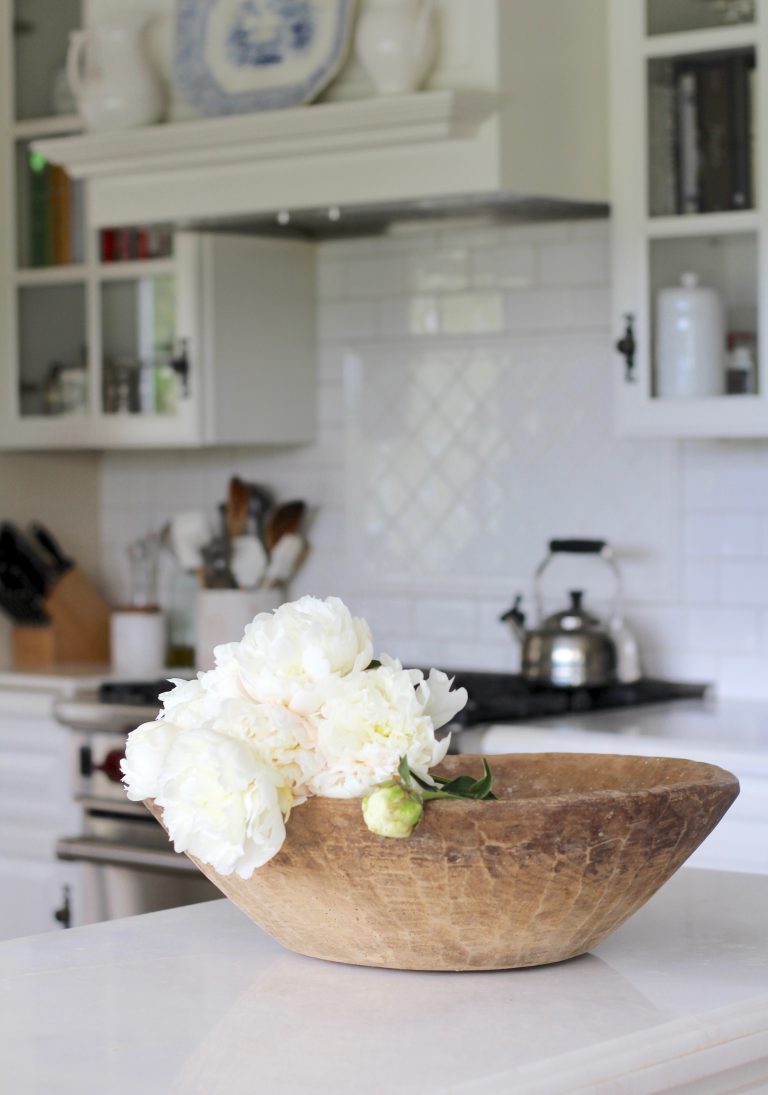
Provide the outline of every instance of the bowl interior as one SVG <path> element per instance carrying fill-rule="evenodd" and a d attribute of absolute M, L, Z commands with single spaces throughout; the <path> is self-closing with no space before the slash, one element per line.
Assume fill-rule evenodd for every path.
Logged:
<path fill-rule="evenodd" d="M 602 792 L 624 793 L 681 790 L 696 785 L 735 781 L 732 775 L 710 764 L 675 758 L 631 756 L 604 754 L 548 753 L 544 754 L 509 754 L 486 757 L 493 776 L 493 792 L 499 800 L 530 800 L 592 795 Z M 482 775 L 482 757 L 473 755 L 448 756 L 435 772 L 450 777 L 465 772 L 478 777 Z"/>

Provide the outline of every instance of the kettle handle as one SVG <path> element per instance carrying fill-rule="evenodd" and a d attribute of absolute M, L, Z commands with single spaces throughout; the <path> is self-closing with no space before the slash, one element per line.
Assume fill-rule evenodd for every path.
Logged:
<path fill-rule="evenodd" d="M 550 541 L 548 546 L 550 554 L 562 553 L 585 554 L 601 554 L 608 546 L 607 541 L 603 540 L 577 539 L 555 539 Z"/>
<path fill-rule="evenodd" d="M 623 588 L 621 576 L 614 558 L 613 550 L 606 540 L 572 539 L 556 539 L 549 542 L 547 555 L 538 566 L 534 575 L 533 589 L 537 615 L 539 622 L 543 619 L 543 605 L 540 582 L 544 572 L 556 554 L 598 554 L 611 570 L 614 577 L 614 598 L 611 619 L 621 618 L 623 598 Z"/>

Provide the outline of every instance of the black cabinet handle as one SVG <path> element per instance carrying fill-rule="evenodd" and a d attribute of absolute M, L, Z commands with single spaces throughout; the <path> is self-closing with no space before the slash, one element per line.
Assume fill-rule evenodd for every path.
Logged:
<path fill-rule="evenodd" d="M 634 371 L 635 365 L 635 357 L 637 346 L 634 331 L 634 327 L 635 315 L 628 313 L 624 315 L 625 323 L 625 329 L 622 338 L 616 342 L 616 349 L 625 358 L 625 381 L 629 383 L 633 383 L 637 380 Z"/>
<path fill-rule="evenodd" d="M 71 927 L 71 911 L 70 888 L 67 884 L 63 886 L 63 894 L 62 905 L 53 912 L 53 919 L 66 929 Z"/>

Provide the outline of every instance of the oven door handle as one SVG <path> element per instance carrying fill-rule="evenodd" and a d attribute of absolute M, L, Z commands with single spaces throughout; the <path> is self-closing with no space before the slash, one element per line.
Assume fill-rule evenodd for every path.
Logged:
<path fill-rule="evenodd" d="M 184 855 L 172 852 L 115 843 L 95 838 L 82 837 L 62 838 L 56 843 L 56 857 L 61 860 L 90 863 L 122 867 L 132 867 L 144 869 L 187 874 L 197 872 L 195 865 Z"/>

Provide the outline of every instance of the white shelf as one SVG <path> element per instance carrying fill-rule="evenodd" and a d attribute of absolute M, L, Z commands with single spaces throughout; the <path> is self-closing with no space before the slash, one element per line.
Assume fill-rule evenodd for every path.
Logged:
<path fill-rule="evenodd" d="M 26 268 L 16 270 L 12 277 L 13 282 L 18 286 L 37 286 L 78 283 L 84 282 L 87 278 L 89 270 L 84 264 L 69 264 L 44 267 Z"/>
<path fill-rule="evenodd" d="M 82 129 L 82 122 L 78 115 L 59 115 L 19 121 L 14 123 L 12 127 L 12 134 L 15 140 L 36 139 L 61 135 L 80 133 Z"/>
<path fill-rule="evenodd" d="M 647 218 L 646 223 L 646 234 L 651 239 L 728 235 L 743 232 L 757 232 L 761 225 L 761 215 L 755 210 L 737 210 L 714 213 L 694 214 Z"/>
<path fill-rule="evenodd" d="M 670 33 L 645 37 L 643 44 L 643 55 L 648 59 L 688 55 L 696 55 L 712 52 L 756 48 L 758 40 L 758 27 L 754 24 L 740 24 L 732 26 L 723 26 L 684 32 Z"/>
<path fill-rule="evenodd" d="M 139 260 L 131 260 L 115 262 L 100 262 L 97 267 L 99 281 L 140 279 L 141 278 L 176 274 L 177 266 L 173 257 Z"/>
<path fill-rule="evenodd" d="M 473 134 L 498 105 L 498 98 L 494 93 L 448 90 L 316 105 L 235 116 L 160 125 L 111 133 L 96 133 L 37 142 L 35 148 L 50 160 L 64 165 L 73 177 L 88 179 L 152 174 L 176 169 L 216 167 L 243 162 L 257 163 L 287 157 L 305 157 L 316 153 L 326 156 L 352 151 L 459 138 Z"/>

